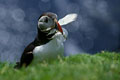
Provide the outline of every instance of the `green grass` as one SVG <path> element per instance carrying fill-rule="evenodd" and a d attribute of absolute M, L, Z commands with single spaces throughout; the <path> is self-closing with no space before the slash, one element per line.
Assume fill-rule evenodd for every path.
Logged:
<path fill-rule="evenodd" d="M 13 69 L 13 66 L 15 65 L 4 63 L 6 64 L 1 63 L 0 66 L 0 80 L 34 80 L 120 80 L 120 54 L 119 54 L 112 52 L 113 53 L 107 52 L 104 52 L 93 55 L 85 54 L 83 54 L 75 55 L 63 58 L 63 59 L 60 58 L 57 60 L 50 62 L 37 63 L 33 62 L 29 67 L 20 69 L 20 70 Z"/>

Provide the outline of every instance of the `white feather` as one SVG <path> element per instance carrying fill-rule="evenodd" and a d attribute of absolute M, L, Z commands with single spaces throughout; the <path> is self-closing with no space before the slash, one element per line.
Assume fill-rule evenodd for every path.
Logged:
<path fill-rule="evenodd" d="M 71 13 L 73 14 L 69 14 L 62 18 L 58 20 L 58 22 L 61 26 L 64 25 L 65 25 L 74 21 L 75 21 L 78 15 L 75 13 Z"/>
<path fill-rule="evenodd" d="M 58 58 L 58 56 L 61 56 L 62 57 L 64 53 L 64 44 L 63 44 L 66 39 L 68 34 L 67 30 L 63 28 L 63 35 L 61 32 L 57 32 L 53 37 L 53 39 L 47 43 L 46 44 L 35 47 L 35 50 L 34 48 L 33 53 L 35 58 L 35 62 L 37 59 L 39 61 L 50 60 Z"/>

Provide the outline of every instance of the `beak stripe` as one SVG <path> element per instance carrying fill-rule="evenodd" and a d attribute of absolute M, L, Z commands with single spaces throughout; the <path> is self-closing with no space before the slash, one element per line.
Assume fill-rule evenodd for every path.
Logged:
<path fill-rule="evenodd" d="M 55 20 L 55 21 L 57 25 L 59 31 L 63 34 L 63 32 L 62 28 L 56 19 Z"/>
<path fill-rule="evenodd" d="M 63 34 L 63 32 L 62 28 L 58 22 L 57 23 L 59 31 Z"/>

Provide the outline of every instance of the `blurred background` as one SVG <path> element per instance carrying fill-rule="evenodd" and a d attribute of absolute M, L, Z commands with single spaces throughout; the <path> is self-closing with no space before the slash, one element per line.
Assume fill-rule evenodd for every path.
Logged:
<path fill-rule="evenodd" d="M 67 25 L 63 27 L 67 29 L 69 33 L 68 39 L 65 43 L 65 56 L 67 56 L 71 54 L 76 54 L 87 53 L 94 54 L 98 52 L 100 52 L 104 50 L 109 51 L 119 51 L 120 49 L 120 15 L 119 17 L 120 11 L 120 0 L 0 0 L 0 61 L 7 61 L 11 62 L 15 61 L 19 61 L 19 60 L 24 49 L 31 41 L 33 41 L 36 36 L 37 32 L 37 24 L 38 18 L 42 13 L 47 12 L 53 12 L 57 14 L 59 19 L 70 13 L 77 13 L 78 17 L 76 21 Z"/>

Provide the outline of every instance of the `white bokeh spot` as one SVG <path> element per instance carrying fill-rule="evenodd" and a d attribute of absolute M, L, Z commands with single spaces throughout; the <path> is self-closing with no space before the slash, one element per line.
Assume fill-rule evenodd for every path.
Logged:
<path fill-rule="evenodd" d="M 23 21 L 25 17 L 25 14 L 23 10 L 19 8 L 18 9 L 14 9 L 11 13 L 12 14 L 12 18 L 16 21 Z"/>

